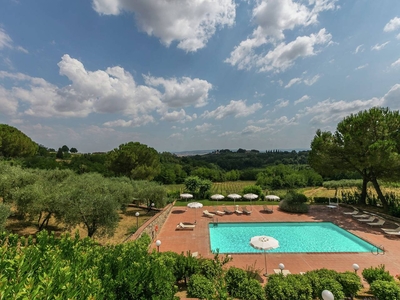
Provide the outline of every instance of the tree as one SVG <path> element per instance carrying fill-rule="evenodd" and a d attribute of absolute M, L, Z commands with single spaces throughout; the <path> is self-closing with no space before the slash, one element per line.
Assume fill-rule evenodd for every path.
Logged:
<path fill-rule="evenodd" d="M 36 154 L 38 150 L 38 145 L 34 142 L 27 136 L 23 133 L 14 127 L 4 124 L 0 124 L 0 156 L 11 157 L 27 157 L 32 156 Z"/>
<path fill-rule="evenodd" d="M 63 159 L 64 157 L 64 151 L 63 153 L 62 148 L 59 148 L 57 152 L 56 157 L 58 159 Z"/>
<path fill-rule="evenodd" d="M 151 180 L 160 173 L 160 161 L 158 153 L 155 149 L 147 146 L 138 142 L 129 142 L 129 143 L 120 145 L 119 147 L 107 153 L 107 158 L 106 162 L 108 167 L 114 174 L 119 176 L 123 175 L 135 180 Z"/>
<path fill-rule="evenodd" d="M 101 176 L 100 174 L 92 173 L 87 174 L 71 176 L 67 179 L 63 189 L 64 197 L 64 206 L 63 219 L 65 223 L 72 227 L 82 223 L 87 231 L 89 237 L 93 237 L 95 234 L 99 236 L 107 235 L 112 236 L 119 222 L 118 210 L 121 208 L 121 197 L 127 193 L 124 189 L 117 189 L 113 188 L 114 182 Z M 118 186 L 123 187 L 123 183 Z"/>
<path fill-rule="evenodd" d="M 76 153 L 79 151 L 75 148 L 73 146 L 70 150 L 71 153 Z"/>
<path fill-rule="evenodd" d="M 61 148 L 61 149 L 64 153 L 68 153 L 70 150 L 68 146 L 67 145 L 63 145 Z"/>
<path fill-rule="evenodd" d="M 381 190 L 378 180 L 395 180 L 400 178 L 400 159 L 399 155 L 400 147 L 400 116 L 398 111 L 391 111 L 387 108 L 378 108 L 374 107 L 369 110 L 359 112 L 358 114 L 352 114 L 344 119 L 337 125 L 337 129 L 335 133 L 325 132 L 318 130 L 311 144 L 311 151 L 309 157 L 309 163 L 316 171 L 323 175 L 339 173 L 345 171 L 354 171 L 361 175 L 363 180 L 361 199 L 361 203 L 365 205 L 367 192 L 367 183 L 371 181 L 375 189 L 384 209 L 388 211 L 388 203 Z"/>

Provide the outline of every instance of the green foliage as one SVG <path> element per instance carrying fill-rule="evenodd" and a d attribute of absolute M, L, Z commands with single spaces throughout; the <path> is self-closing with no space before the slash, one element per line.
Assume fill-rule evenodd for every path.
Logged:
<path fill-rule="evenodd" d="M 346 296 L 350 296 L 351 297 L 355 295 L 361 290 L 362 286 L 361 280 L 359 276 L 356 273 L 347 271 L 343 273 L 339 273 L 337 277 L 338 282 L 342 285 L 343 291 Z"/>
<path fill-rule="evenodd" d="M 366 268 L 362 271 L 362 274 L 365 280 L 371 285 L 374 281 L 378 280 L 383 281 L 394 281 L 394 277 L 390 275 L 389 271 L 386 271 L 384 265 L 379 265 L 378 267 L 374 267 Z"/>
<path fill-rule="evenodd" d="M 250 185 L 252 186 L 247 186 L 243 188 L 242 192 L 243 194 L 252 193 L 258 195 L 258 199 L 256 200 L 264 200 L 265 195 L 264 194 L 260 186 L 254 185 Z"/>
<path fill-rule="evenodd" d="M 396 282 L 392 281 L 380 280 L 375 280 L 370 286 L 370 290 L 375 297 L 380 300 L 400 300 L 400 288 L 398 284 Z"/>
<path fill-rule="evenodd" d="M 237 292 L 237 298 L 241 299 L 252 300 L 264 300 L 266 299 L 265 294 L 265 292 L 262 286 L 256 279 L 247 278 L 242 282 L 241 283 Z"/>
<path fill-rule="evenodd" d="M 226 273 L 225 275 L 225 279 L 227 287 L 227 289 L 229 293 L 232 297 L 239 297 L 240 292 L 240 288 L 241 286 L 248 278 L 246 271 L 242 269 L 234 267 L 230 267 Z"/>
<path fill-rule="evenodd" d="M 185 189 L 191 193 L 196 195 L 197 197 L 196 198 L 204 199 L 209 197 L 209 193 L 211 189 L 213 183 L 209 180 L 201 179 L 197 176 L 190 176 L 185 179 Z"/>
<path fill-rule="evenodd" d="M 267 284 L 265 286 L 265 292 L 268 300 L 279 300 L 283 299 L 288 300 L 312 300 L 312 288 L 306 277 L 301 275 L 293 275 L 291 274 L 286 277 L 280 274 L 274 274 L 269 276 Z"/>
<path fill-rule="evenodd" d="M 75 148 L 73 146 L 70 150 L 71 153 L 76 153 L 79 151 Z"/>
<path fill-rule="evenodd" d="M 10 215 L 11 214 L 11 210 L 9 205 L 2 203 L 0 203 L 0 232 L 2 232 L 4 231 L 7 219 Z"/>
<path fill-rule="evenodd" d="M 188 296 L 193 298 L 206 299 L 215 299 L 216 290 L 215 285 L 214 285 L 212 280 L 209 279 L 203 275 L 199 274 L 194 274 L 191 278 L 188 284 L 187 291 Z"/>
<path fill-rule="evenodd" d="M 114 246 L 100 246 L 89 239 L 80 239 L 78 234 L 73 239 L 70 235 L 65 235 L 58 239 L 44 231 L 37 235 L 36 242 L 26 240 L 11 235 L 2 239 L 3 243 L 0 248 L 0 254 L 3 258 L 0 262 L 0 266 L 3 270 L 0 276 L 0 293 L 3 299 L 90 299 L 109 300 L 132 299 L 160 299 L 173 300 L 176 292 L 173 274 L 158 253 L 149 254 L 147 248 L 150 241 L 149 237 L 145 237 L 137 241 Z"/>
<path fill-rule="evenodd" d="M 61 148 L 59 148 L 56 154 L 56 158 L 59 159 L 63 159 L 64 157 L 64 153 Z"/>
<path fill-rule="evenodd" d="M 293 191 L 289 191 L 285 196 L 284 199 L 291 204 L 301 204 L 307 202 L 308 200 L 306 196 L 304 194 Z"/>
<path fill-rule="evenodd" d="M 67 153 L 69 152 L 69 147 L 67 145 L 63 145 L 61 148 L 62 152 Z"/>
<path fill-rule="evenodd" d="M 311 151 L 309 157 L 309 163 L 316 171 L 323 175 L 331 176 L 339 173 L 348 172 L 357 172 L 363 180 L 361 198 L 361 203 L 365 205 L 366 190 L 368 182 L 372 182 L 384 209 L 388 210 L 387 202 L 382 193 L 379 186 L 378 180 L 389 180 L 394 181 L 400 177 L 400 162 L 398 150 L 400 147 L 400 140 L 398 136 L 398 129 L 400 125 L 400 115 L 398 111 L 391 111 L 387 108 L 382 108 L 374 107 L 366 111 L 362 111 L 357 114 L 346 117 L 337 125 L 337 129 L 335 133 L 325 132 L 318 130 L 311 144 Z"/>
<path fill-rule="evenodd" d="M 108 167 L 115 175 L 119 176 L 123 175 L 131 178 L 135 180 L 151 180 L 159 174 L 160 170 L 160 159 L 157 151 L 153 148 L 147 146 L 138 142 L 131 142 L 124 144 L 122 144 L 117 148 L 107 153 L 107 159 L 106 163 Z"/>
<path fill-rule="evenodd" d="M 145 203 L 149 208 L 151 203 L 155 203 L 155 207 L 165 207 L 167 198 L 167 192 L 165 187 L 155 182 L 141 181 L 132 181 L 133 189 L 133 196 L 138 203 Z"/>
<path fill-rule="evenodd" d="M 328 279 L 332 280 L 336 280 L 338 274 L 339 273 L 333 270 L 329 270 L 324 268 L 307 272 L 303 275 L 308 281 L 311 285 L 312 289 L 312 296 L 314 299 L 321 296 L 322 291 L 327 288 L 325 288 L 323 280 Z"/>
<path fill-rule="evenodd" d="M 4 124 L 0 124 L 0 155 L 8 158 L 13 157 L 27 157 L 32 156 L 36 154 L 39 148 L 39 146 L 23 133 L 14 127 Z"/>

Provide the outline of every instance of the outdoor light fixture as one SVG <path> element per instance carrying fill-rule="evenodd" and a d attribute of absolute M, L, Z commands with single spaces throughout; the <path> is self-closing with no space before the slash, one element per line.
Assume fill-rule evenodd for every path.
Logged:
<path fill-rule="evenodd" d="M 161 246 L 161 242 L 162 241 L 158 240 L 156 241 L 157 251 L 158 252 L 159 252 L 160 244 Z"/>
<path fill-rule="evenodd" d="M 352 266 L 355 272 L 356 274 L 359 269 L 359 265 L 355 263 L 352 265 Z"/>
<path fill-rule="evenodd" d="M 334 300 L 334 296 L 333 296 L 332 292 L 331 292 L 328 290 L 323 290 L 322 293 L 322 298 L 325 300 Z"/>
<path fill-rule="evenodd" d="M 140 214 L 141 213 L 137 212 L 135 214 L 137 221 L 137 231 L 138 229 L 138 219 Z"/>
<path fill-rule="evenodd" d="M 278 265 L 280 270 L 281 270 L 281 274 L 282 274 L 285 267 L 286 266 L 282 263 L 281 263 Z"/>

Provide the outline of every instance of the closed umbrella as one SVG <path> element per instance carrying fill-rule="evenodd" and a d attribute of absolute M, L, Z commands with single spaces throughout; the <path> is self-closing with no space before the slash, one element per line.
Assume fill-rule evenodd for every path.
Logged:
<path fill-rule="evenodd" d="M 238 194 L 230 194 L 226 197 L 233 199 L 234 200 L 234 204 L 236 199 L 240 199 L 242 196 Z"/>
<path fill-rule="evenodd" d="M 203 207 L 203 204 L 199 202 L 191 202 L 187 204 L 187 207 L 192 208 L 196 209 L 195 210 L 195 223 L 197 222 L 196 219 L 197 212 L 197 208 L 199 208 Z"/>
<path fill-rule="evenodd" d="M 267 276 L 267 270 L 266 251 L 269 250 L 274 249 L 279 247 L 279 242 L 275 238 L 268 236 L 255 236 L 250 239 L 250 244 L 253 248 L 261 250 L 263 250 L 265 255 L 265 272 L 264 276 Z"/>

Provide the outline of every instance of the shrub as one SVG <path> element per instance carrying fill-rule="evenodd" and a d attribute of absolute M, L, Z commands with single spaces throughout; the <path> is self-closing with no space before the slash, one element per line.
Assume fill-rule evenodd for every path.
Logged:
<path fill-rule="evenodd" d="M 239 286 L 238 292 L 235 296 L 240 299 L 253 300 L 264 300 L 266 299 L 264 290 L 260 283 L 257 280 L 253 279 L 245 279 Z"/>
<path fill-rule="evenodd" d="M 239 297 L 239 293 L 240 287 L 247 279 L 248 277 L 245 271 L 242 269 L 234 267 L 230 267 L 232 268 L 229 268 L 225 276 L 226 286 L 227 284 L 227 289 L 230 295 L 234 297 Z"/>
<path fill-rule="evenodd" d="M 190 297 L 202 299 L 213 299 L 213 297 L 216 293 L 216 290 L 214 285 L 212 281 L 208 279 L 204 276 L 200 274 L 194 274 L 190 279 L 189 283 L 188 284 L 187 291 L 188 297 Z"/>
<path fill-rule="evenodd" d="M 394 281 L 394 277 L 390 275 L 390 273 L 389 272 L 385 270 L 385 266 L 383 265 L 379 265 L 381 266 L 367 268 L 362 271 L 362 274 L 365 280 L 371 285 L 374 281 L 378 280 L 389 281 Z"/>
<path fill-rule="evenodd" d="M 268 281 L 265 287 L 265 292 L 268 300 L 279 300 L 283 299 L 288 300 L 313 300 L 312 291 L 312 287 L 305 276 L 301 275 L 289 275 L 285 277 L 280 274 L 276 275 L 275 274 L 270 276 Z"/>
<path fill-rule="evenodd" d="M 347 271 L 343 273 L 339 273 L 337 278 L 338 282 L 342 285 L 344 294 L 351 297 L 355 295 L 359 292 L 362 287 L 361 280 L 359 276 L 356 273 Z"/>
<path fill-rule="evenodd" d="M 336 280 L 338 274 L 336 271 L 323 268 L 324 269 L 320 269 L 307 272 L 302 276 L 306 277 L 312 288 L 313 293 L 312 291 L 313 298 L 317 298 L 321 296 L 321 292 L 325 289 L 321 282 L 324 279 L 331 279 Z"/>
<path fill-rule="evenodd" d="M 279 209 L 286 212 L 297 213 L 308 213 L 309 209 L 309 205 L 305 203 L 293 203 L 289 202 L 286 200 L 281 200 L 279 204 Z"/>
<path fill-rule="evenodd" d="M 243 194 L 252 193 L 258 195 L 258 199 L 255 200 L 264 200 L 265 195 L 264 195 L 262 190 L 260 186 L 256 185 L 252 185 L 244 187 L 242 192 Z"/>
<path fill-rule="evenodd" d="M 298 203 L 296 204 L 304 203 L 308 201 L 307 197 L 303 194 L 295 192 L 296 191 L 290 191 L 285 195 L 284 199 L 290 203 Z"/>
<path fill-rule="evenodd" d="M 376 280 L 370 285 L 370 290 L 375 297 L 380 300 L 400 300 L 400 288 L 394 281 Z"/>
<path fill-rule="evenodd" d="M 313 197 L 313 202 L 317 204 L 325 204 L 329 203 L 329 198 L 327 197 Z"/>
<path fill-rule="evenodd" d="M 321 286 L 319 290 L 316 291 L 319 296 L 321 295 L 323 290 L 327 290 L 331 291 L 334 296 L 334 299 L 343 299 L 345 298 L 345 294 L 344 294 L 342 285 L 335 279 L 333 278 L 322 278 L 320 282 Z"/>

